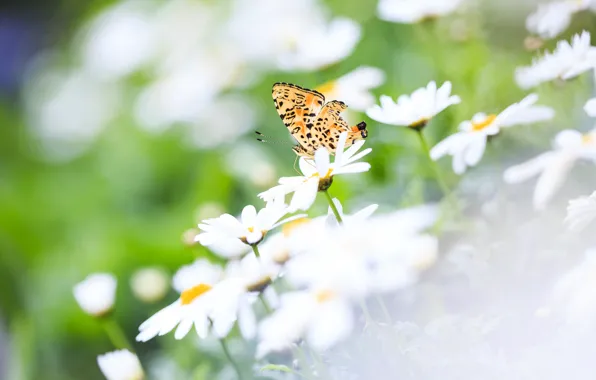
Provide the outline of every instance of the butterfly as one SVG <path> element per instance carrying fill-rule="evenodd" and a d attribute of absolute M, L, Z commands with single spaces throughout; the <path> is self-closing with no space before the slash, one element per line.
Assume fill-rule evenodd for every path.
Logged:
<path fill-rule="evenodd" d="M 273 85 L 272 94 L 276 109 L 280 117 L 291 134 L 298 143 L 293 149 L 298 156 L 312 159 L 316 150 L 321 147 L 325 147 L 331 154 L 335 153 L 340 134 L 347 131 L 348 135 L 345 147 L 351 146 L 355 141 L 367 138 L 366 122 L 361 122 L 354 126 L 350 127 L 340 114 L 349 107 L 344 102 L 336 100 L 325 102 L 325 97 L 317 91 L 308 89 L 289 83 L 280 82 Z"/>

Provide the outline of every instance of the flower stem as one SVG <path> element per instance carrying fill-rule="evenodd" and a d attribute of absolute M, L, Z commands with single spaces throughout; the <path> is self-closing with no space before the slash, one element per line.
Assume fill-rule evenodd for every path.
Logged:
<path fill-rule="evenodd" d="M 242 380 L 243 379 L 242 372 L 240 368 L 236 362 L 233 359 L 230 353 L 224 338 L 220 338 L 219 340 L 223 351 L 226 357 L 233 367 L 237 375 L 238 379 L 238 380 Z"/>
<path fill-rule="evenodd" d="M 431 162 L 432 169 L 434 172 L 436 180 L 445 196 L 448 196 L 450 192 L 448 187 L 442 176 L 438 167 L 436 163 L 430 156 L 430 149 L 421 129 L 417 129 L 416 132 L 419 138 L 421 146 L 426 155 Z"/>
<path fill-rule="evenodd" d="M 252 245 L 251 244 L 254 253 L 257 258 L 260 258 L 260 253 L 256 244 Z"/>
<path fill-rule="evenodd" d="M 131 351 L 134 351 L 123 330 L 114 318 L 110 316 L 102 318 L 102 325 L 108 337 L 114 346 L 119 349 L 127 349 Z"/>
<path fill-rule="evenodd" d="M 263 293 L 262 293 L 258 296 L 265 310 L 268 315 L 272 313 L 273 311 L 273 310 L 263 295 Z"/>
<path fill-rule="evenodd" d="M 382 297 L 380 296 L 376 296 L 377 301 L 379 304 L 383 313 L 387 323 L 390 325 L 393 323 L 392 320 L 391 315 Z"/>
<path fill-rule="evenodd" d="M 343 221 L 335 204 L 331 196 L 328 191 L 329 190 L 324 190 L 323 193 L 324 193 L 333 212 L 339 224 L 341 224 L 344 222 Z"/>

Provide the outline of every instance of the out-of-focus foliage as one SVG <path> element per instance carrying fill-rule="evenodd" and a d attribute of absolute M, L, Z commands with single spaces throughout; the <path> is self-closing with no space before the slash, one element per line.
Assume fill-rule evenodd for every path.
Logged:
<path fill-rule="evenodd" d="M 418 25 L 400 25 L 378 20 L 375 0 L 352 1 L 328 0 L 326 4 L 333 15 L 350 17 L 362 26 L 362 38 L 349 58 L 321 70 L 307 73 L 266 70 L 253 78 L 238 78 L 248 84 L 228 92 L 241 94 L 254 112 L 254 122 L 228 142 L 202 148 L 188 143 L 188 126 L 181 122 L 160 133 L 150 133 L 135 122 L 132 95 L 152 79 L 153 72 L 140 72 L 110 84 L 123 98 L 113 100 L 118 112 L 78 153 L 67 160 L 48 160 L 46 143 L 33 133 L 24 92 L 0 100 L 0 316 L 10 339 L 0 341 L 9 350 L 10 379 L 100 379 L 95 356 L 112 348 L 99 325 L 83 314 L 72 298 L 72 286 L 90 272 L 109 271 L 119 278 L 115 316 L 132 338 L 140 322 L 170 301 L 148 306 L 134 298 L 127 282 L 134 271 L 141 266 L 162 266 L 170 272 L 198 256 L 211 255 L 203 248 L 187 248 L 182 241 L 182 232 L 194 226 L 212 207 L 235 214 L 246 204 L 256 203 L 256 194 L 272 185 L 280 175 L 292 175 L 294 156 L 286 144 L 259 144 L 252 133 L 253 127 L 277 140 L 291 141 L 272 104 L 270 93 L 273 82 L 286 81 L 313 89 L 364 64 L 384 70 L 388 80 L 373 93 L 398 96 L 425 85 L 431 80 L 450 81 L 463 102 L 437 117 L 425 130 L 432 144 L 455 130 L 459 122 L 480 111 L 497 112 L 526 95 L 513 82 L 514 67 L 529 63 L 533 53 L 524 49 L 524 18 L 533 6 L 499 7 L 499 2 L 471 2 L 466 12 Z M 408 206 L 439 199 L 439 192 L 413 132 L 369 121 L 372 171 L 355 179 L 337 179 L 333 194 L 341 199 L 350 199 L 353 208 L 371 199 L 385 207 Z M 545 85 L 538 90 L 542 102 L 557 109 L 557 117 L 552 123 L 509 130 L 491 144 L 481 168 L 473 169 L 460 188 L 478 190 L 477 206 L 500 185 L 500 176 L 486 176 L 492 169 L 500 173 L 507 165 L 545 149 L 554 133 L 564 127 L 590 128 L 578 107 L 588 96 L 593 80 L 585 76 L 564 85 Z M 176 368 L 186 374 L 174 378 L 209 379 L 225 365 L 216 342 L 205 341 L 197 352 L 192 339 L 176 342 L 171 336 L 137 347 L 141 359 L 153 356 L 158 345 L 170 356 L 153 359 L 164 368 Z M 73 2 L 56 3 L 59 14 L 68 16 L 68 28 L 61 30 L 59 22 L 49 24 L 55 35 L 52 64 L 66 71 L 78 63 L 77 27 L 83 27 L 113 2 L 93 1 L 70 12 Z M 594 23 L 592 13 L 579 16 L 563 38 Z M 218 134 L 218 117 L 211 117 L 200 126 L 201 134 Z M 452 187 L 460 181 L 452 172 L 447 159 L 439 162 Z M 511 190 L 507 196 L 530 199 L 530 185 Z M 322 200 L 313 210 L 320 212 L 327 209 Z M 235 114 L 233 123 L 243 123 L 242 115 Z M 185 30 L 171 31 L 184 39 Z M 91 87 L 85 97 L 98 96 Z M 242 353 L 241 343 L 231 348 Z M 44 67 L 29 67 L 31 73 Z M 229 117 L 222 107 L 221 118 Z M 362 113 L 353 119 L 367 119 Z M 36 60 L 36 66 L 49 61 Z"/>

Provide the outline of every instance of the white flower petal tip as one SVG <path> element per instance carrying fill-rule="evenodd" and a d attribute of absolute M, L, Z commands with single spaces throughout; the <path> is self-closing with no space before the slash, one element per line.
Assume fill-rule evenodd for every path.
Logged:
<path fill-rule="evenodd" d="M 592 98 L 587 101 L 584 107 L 584 110 L 588 116 L 592 117 L 596 117 L 596 98 Z"/>
<path fill-rule="evenodd" d="M 408 0 L 381 0 L 378 5 L 377 10 L 379 17 L 384 20 L 399 23 L 411 24 L 420 22 L 426 19 L 430 19 L 445 16 L 457 10 L 463 1 L 461 0 L 436 0 L 430 1 Z"/>
<path fill-rule="evenodd" d="M 112 309 L 114 304 L 117 284 L 117 280 L 113 275 L 106 273 L 97 273 L 88 276 L 86 279 L 74 286 L 73 291 L 74 296 L 81 309 L 87 313 L 93 316 L 99 317 L 109 313 Z"/>
<path fill-rule="evenodd" d="M 141 364 L 137 356 L 133 353 L 125 349 L 106 353 L 97 357 L 98 364 L 101 371 L 107 380 L 143 380 L 145 377 Z"/>
<path fill-rule="evenodd" d="M 401 95 L 395 103 L 387 94 L 380 97 L 380 105 L 374 105 L 367 110 L 366 114 L 372 119 L 385 124 L 400 126 L 419 127 L 423 126 L 435 116 L 450 106 L 461 102 L 460 96 L 451 95 L 451 82 L 445 82 L 438 90 L 435 82 L 430 82 L 427 86 L 414 91 L 410 96 L 406 95 Z"/>

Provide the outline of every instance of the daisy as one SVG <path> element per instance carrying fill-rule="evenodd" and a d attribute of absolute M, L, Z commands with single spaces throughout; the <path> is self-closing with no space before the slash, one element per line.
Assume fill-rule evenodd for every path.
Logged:
<path fill-rule="evenodd" d="M 205 283 L 200 283 L 182 292 L 179 299 L 155 314 L 140 325 L 136 341 L 145 342 L 157 336 L 165 335 L 175 328 L 175 339 L 183 339 L 194 326 L 197 334 L 200 338 L 206 338 L 210 330 L 219 338 L 225 338 L 237 320 L 243 337 L 250 339 L 254 335 L 255 329 L 254 323 L 255 319 L 251 306 L 254 299 L 247 291 L 244 281 L 237 279 L 225 279 L 213 285 Z"/>
<path fill-rule="evenodd" d="M 406 23 L 408 24 L 417 23 L 427 19 L 437 18 L 453 12 L 460 6 L 463 0 L 381 0 L 378 5 L 377 10 L 379 17 L 384 20 L 399 23 Z"/>
<path fill-rule="evenodd" d="M 353 221 L 359 221 L 368 219 L 378 208 L 378 204 L 372 204 L 358 211 L 351 215 L 346 215 L 343 211 L 343 207 L 341 203 L 337 198 L 333 198 L 332 200 L 336 208 L 343 223 L 349 223 Z M 334 225 L 337 225 L 338 223 L 337 219 L 331 207 L 328 208 L 328 213 L 326 217 L 326 223 Z"/>
<path fill-rule="evenodd" d="M 88 314 L 96 317 L 100 317 L 110 313 L 114 305 L 117 282 L 116 278 L 112 275 L 107 273 L 97 273 L 88 276 L 86 279 L 74 286 L 73 291 L 74 296 L 81 309 Z"/>
<path fill-rule="evenodd" d="M 303 338 L 315 350 L 324 351 L 346 337 L 351 333 L 354 324 L 352 308 L 350 301 L 334 291 L 327 289 L 321 289 L 314 291 L 297 291 L 286 293 L 281 296 L 280 307 L 276 312 L 261 322 L 259 329 L 259 342 L 256 357 L 261 358 L 270 352 L 285 350 L 291 348 L 293 344 Z"/>
<path fill-rule="evenodd" d="M 238 219 L 229 214 L 224 214 L 217 218 L 204 220 L 199 226 L 201 233 L 196 236 L 196 241 L 205 246 L 209 246 L 226 241 L 240 241 L 245 244 L 250 245 L 256 245 L 261 242 L 267 232 L 284 223 L 305 216 L 303 215 L 297 215 L 281 221 L 279 220 L 290 211 L 283 202 L 269 202 L 266 207 L 257 212 L 255 207 L 251 205 L 244 207 L 240 219 Z"/>
<path fill-rule="evenodd" d="M 415 129 L 421 129 L 435 116 L 451 105 L 459 104 L 461 100 L 459 96 L 451 95 L 452 82 L 445 82 L 438 90 L 435 82 L 431 81 L 428 85 L 413 92 L 411 96 L 405 95 L 400 96 L 395 103 L 387 94 L 380 97 L 380 105 L 374 105 L 365 112 L 371 118 L 381 123 L 400 126 L 406 126 Z"/>
<path fill-rule="evenodd" d="M 567 217 L 565 218 L 565 222 L 570 230 L 577 231 L 581 231 L 595 219 L 596 219 L 596 191 L 587 197 L 581 197 L 576 199 L 570 200 L 567 209 Z"/>
<path fill-rule="evenodd" d="M 358 111 L 363 111 L 374 104 L 374 96 L 369 91 L 381 85 L 385 82 L 385 75 L 382 70 L 374 67 L 365 66 L 361 66 L 335 80 L 325 83 L 315 89 L 320 92 L 328 99 L 340 99 L 349 105 L 350 109 Z"/>
<path fill-rule="evenodd" d="M 325 191 L 330 187 L 335 175 L 364 172 L 370 170 L 370 164 L 356 161 L 373 151 L 369 148 L 357 153 L 364 143 L 361 139 L 344 151 L 347 135 L 347 131 L 340 135 L 337 146 L 334 163 L 330 163 L 330 155 L 326 148 L 321 148 L 316 151 L 314 161 L 300 157 L 299 165 L 302 176 L 280 178 L 279 185 L 257 195 L 268 203 L 274 202 L 283 203 L 285 196 L 290 193 L 294 193 L 288 209 L 293 212 L 299 209 L 306 210 L 311 206 L 315 199 L 318 191 Z"/>
<path fill-rule="evenodd" d="M 133 294 L 140 300 L 147 303 L 154 303 L 164 298 L 169 288 L 168 283 L 169 280 L 167 275 L 163 269 L 159 268 L 143 268 L 134 272 L 130 280 L 130 284 Z"/>
<path fill-rule="evenodd" d="M 373 292 L 383 292 L 395 290 L 408 285 L 415 281 L 419 272 L 433 262 L 436 256 L 437 246 L 436 238 L 420 233 L 421 227 L 430 225 L 435 218 L 427 218 L 425 210 L 421 209 L 416 212 L 409 213 L 408 221 L 413 225 L 408 226 L 399 214 L 378 216 L 359 221 L 353 221 L 340 227 L 336 226 L 319 226 L 315 224 L 296 233 L 290 240 L 290 247 L 293 257 L 285 266 L 285 279 L 298 288 L 325 289 L 332 289 L 355 298 L 362 298 Z"/>
<path fill-rule="evenodd" d="M 573 14 L 589 7 L 591 1 L 581 0 L 565 0 L 563 1 L 554 2 L 543 4 L 539 4 L 538 9 L 526 19 L 526 27 L 528 31 L 541 37 L 547 39 L 553 38 L 566 30 L 570 23 Z"/>
<path fill-rule="evenodd" d="M 571 44 L 566 41 L 559 41 L 555 50 L 551 53 L 547 53 L 542 57 L 538 59 L 534 59 L 531 66 L 517 68 L 515 72 L 515 78 L 518 85 L 522 88 L 529 88 L 534 87 L 542 83 L 557 79 L 566 80 L 576 77 L 586 71 L 593 69 L 596 64 L 596 48 L 592 47 L 590 43 L 590 33 L 584 30 L 582 33 L 573 36 Z"/>
<path fill-rule="evenodd" d="M 191 264 L 183 266 L 176 272 L 172 279 L 172 286 L 178 293 L 182 293 L 184 290 L 189 289 L 201 283 L 205 283 L 212 286 L 223 278 L 224 271 L 222 267 L 212 263 L 206 259 L 197 259 Z"/>
<path fill-rule="evenodd" d="M 536 157 L 531 159 L 524 163 L 511 167 L 504 172 L 504 180 L 508 183 L 517 183 L 522 182 L 532 177 L 540 175 L 534 192 L 533 201 L 535 209 L 543 209 L 563 183 L 569 171 L 578 159 L 585 159 L 596 163 L 596 129 L 584 135 L 574 130 L 565 130 L 558 133 L 554 140 L 554 149 L 541 154 Z"/>
<path fill-rule="evenodd" d="M 97 357 L 97 361 L 101 371 L 107 380 L 141 380 L 145 378 L 143 370 L 137 355 L 125 349 L 106 353 Z"/>
<path fill-rule="evenodd" d="M 281 70 L 290 71 L 310 71 L 317 70 L 341 61 L 352 53 L 357 43 L 361 37 L 361 29 L 359 24 L 352 20 L 345 18 L 337 18 L 328 23 L 314 23 L 310 22 L 308 28 L 302 28 L 299 37 L 295 40 L 291 50 L 288 51 L 278 57 L 278 66 Z"/>
<path fill-rule="evenodd" d="M 462 174 L 467 167 L 476 165 L 480 160 L 485 150 L 488 137 L 498 134 L 501 128 L 505 128 L 520 124 L 528 124 L 551 119 L 554 115 L 554 111 L 550 107 L 534 105 L 538 99 L 537 94 L 531 94 L 518 103 L 514 103 L 497 115 L 491 114 L 478 113 L 469 121 L 462 122 L 459 126 L 459 132 L 447 137 L 431 149 L 430 156 L 434 161 L 446 155 L 453 156 L 452 166 L 455 173 Z"/>

